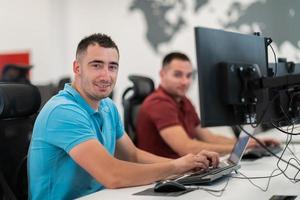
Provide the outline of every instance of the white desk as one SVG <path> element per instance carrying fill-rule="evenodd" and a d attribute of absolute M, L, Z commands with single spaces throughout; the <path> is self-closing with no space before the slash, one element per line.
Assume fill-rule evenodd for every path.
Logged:
<path fill-rule="evenodd" d="M 271 138 L 275 138 L 282 142 L 285 142 L 287 138 L 287 134 L 283 133 L 276 129 L 270 129 L 272 130 L 268 130 L 268 131 L 257 134 L 257 137 L 262 138 L 266 137 Z M 300 144 L 300 135 L 294 135 L 296 136 L 292 136 L 291 144 L 292 143 Z M 298 128 L 294 130 L 294 133 L 299 133 L 300 131 L 300 129 Z M 287 131 L 286 128 L 281 128 L 285 131 Z M 289 132 L 291 132 L 290 130 Z"/>
<path fill-rule="evenodd" d="M 81 198 L 82 200 L 105 199 L 128 199 L 137 200 L 141 199 L 145 200 L 180 199 L 184 200 L 197 199 L 205 200 L 218 199 L 226 199 L 230 200 L 237 199 L 250 199 L 248 200 L 269 199 L 273 195 L 298 195 L 297 199 L 300 199 L 300 182 L 295 184 L 290 182 L 289 180 L 282 175 L 271 178 L 269 189 L 265 193 L 253 185 L 246 179 L 230 178 L 227 186 L 221 197 L 216 197 L 203 190 L 196 190 L 177 197 L 155 196 L 138 196 L 133 194 L 154 186 L 152 185 L 119 189 L 106 189 Z M 276 167 L 277 158 L 272 157 L 267 157 L 253 161 L 241 161 L 241 168 L 239 171 L 249 177 L 253 176 L 269 176 Z M 251 180 L 256 184 L 263 188 L 267 186 L 268 178 L 263 179 L 257 179 Z M 226 185 L 226 180 L 222 180 L 222 181 L 207 187 L 213 189 L 221 189 Z M 297 156 L 300 157 L 300 145 L 296 144 L 294 149 Z M 287 172 L 296 172 L 290 165 Z M 290 154 L 286 152 L 286 157 L 290 157 Z M 297 178 L 300 179 L 300 173 Z M 292 150 L 294 148 L 290 146 Z"/>

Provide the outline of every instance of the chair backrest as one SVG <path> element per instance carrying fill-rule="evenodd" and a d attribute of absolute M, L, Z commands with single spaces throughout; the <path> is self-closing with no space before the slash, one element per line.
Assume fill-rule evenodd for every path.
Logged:
<path fill-rule="evenodd" d="M 49 99 L 57 93 L 57 86 L 51 83 L 50 84 L 44 85 L 36 85 L 40 93 L 41 99 L 41 105 L 40 109 L 42 108 Z"/>
<path fill-rule="evenodd" d="M 65 77 L 61 78 L 58 82 L 57 87 L 57 92 L 60 92 L 58 91 L 63 90 L 66 83 L 71 83 L 71 78 L 69 77 Z"/>
<path fill-rule="evenodd" d="M 135 142 L 136 136 L 135 128 L 136 124 L 136 119 L 140 106 L 144 100 L 148 95 L 154 91 L 155 87 L 153 80 L 147 77 L 143 76 L 134 75 L 130 75 L 128 78 L 132 81 L 133 85 L 132 87 L 127 88 L 124 92 L 122 96 L 122 102 L 124 110 L 124 123 L 125 129 L 132 141 Z"/>
<path fill-rule="evenodd" d="M 27 199 L 27 154 L 32 132 L 32 130 L 36 115 L 40 107 L 41 99 L 39 91 L 35 86 L 27 84 L 7 83 L 0 83 L 0 172 L 9 188 L 3 188 L 3 184 L 1 184 L 3 193 L 0 194 L 0 198 L 4 199 L 6 198 L 11 199 L 11 197 L 8 193 L 8 189 L 12 192 L 17 199 Z"/>
<path fill-rule="evenodd" d="M 29 73 L 29 72 L 32 67 L 33 66 L 26 65 L 8 64 L 4 66 L 2 71 L 1 82 L 19 83 L 23 83 L 30 84 Z"/>
<path fill-rule="evenodd" d="M 40 109 L 44 108 L 43 107 L 47 102 L 47 101 L 55 95 L 61 90 L 63 90 L 66 83 L 71 83 L 71 78 L 69 77 L 64 77 L 60 79 L 57 84 L 51 83 L 50 83 L 43 85 L 35 85 L 39 90 L 41 97 L 41 104 Z"/>

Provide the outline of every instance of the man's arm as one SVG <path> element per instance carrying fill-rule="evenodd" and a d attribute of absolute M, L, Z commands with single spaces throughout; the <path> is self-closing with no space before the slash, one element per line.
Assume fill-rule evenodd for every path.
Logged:
<path fill-rule="evenodd" d="M 212 133 L 207 129 L 205 128 L 201 128 L 201 126 L 200 125 L 195 128 L 196 134 L 198 139 L 204 141 L 211 143 L 220 144 L 230 144 L 235 145 L 233 144 L 237 141 L 236 140 L 235 138 L 230 138 L 219 135 L 216 135 Z M 263 144 L 268 145 L 277 145 L 281 144 L 276 140 L 271 138 L 267 138 L 265 139 L 259 139 Z M 256 141 L 251 138 L 250 139 L 248 143 L 247 148 L 254 148 L 259 146 L 259 145 Z"/>
<path fill-rule="evenodd" d="M 124 161 L 115 158 L 108 153 L 101 143 L 95 139 L 92 139 L 81 143 L 71 149 L 69 153 L 73 160 L 77 163 L 99 182 L 107 188 L 118 188 L 148 184 L 167 177 L 174 174 L 181 174 L 195 168 L 207 168 L 209 164 L 209 156 L 203 155 L 194 155 L 190 154 L 184 157 L 172 161 L 149 164 L 141 164 Z"/>
<path fill-rule="evenodd" d="M 147 164 L 154 163 L 170 161 L 171 159 L 166 158 L 158 156 L 155 155 L 142 150 L 136 147 L 126 133 L 124 133 L 124 135 L 117 141 L 116 148 L 115 157 L 121 160 L 129 161 L 134 162 Z"/>
<path fill-rule="evenodd" d="M 227 144 L 234 145 L 234 144 L 236 141 L 236 139 L 234 138 L 225 137 L 220 135 L 216 135 L 212 133 L 209 129 L 205 128 L 202 128 L 199 124 L 195 129 L 195 131 L 197 139 L 206 142 L 216 144 Z"/>
<path fill-rule="evenodd" d="M 196 140 L 189 138 L 186 132 L 183 128 L 183 127 L 179 125 L 174 125 L 176 126 L 171 126 L 163 129 L 159 132 L 165 142 L 178 154 L 181 156 L 185 155 L 189 153 L 193 153 L 195 154 L 203 150 L 213 151 L 217 152 L 221 154 L 225 154 L 230 153 L 233 147 L 232 143 L 226 144 L 219 144 L 211 143 L 204 141 Z"/>

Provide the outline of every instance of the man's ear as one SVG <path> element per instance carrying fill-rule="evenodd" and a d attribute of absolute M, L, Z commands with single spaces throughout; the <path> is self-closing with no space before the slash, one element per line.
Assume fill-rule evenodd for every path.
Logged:
<path fill-rule="evenodd" d="M 80 71 L 80 66 L 78 61 L 76 60 L 74 61 L 73 62 L 73 70 L 74 74 L 78 74 Z"/>
<path fill-rule="evenodd" d="M 162 78 L 163 77 L 165 72 L 164 69 L 161 69 L 159 72 L 160 78 Z"/>

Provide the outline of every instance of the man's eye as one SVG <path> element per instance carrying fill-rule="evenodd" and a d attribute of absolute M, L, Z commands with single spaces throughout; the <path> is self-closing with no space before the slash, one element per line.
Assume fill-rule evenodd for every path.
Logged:
<path fill-rule="evenodd" d="M 111 71 L 115 71 L 119 68 L 117 66 L 111 65 L 113 66 L 109 66 L 109 68 Z"/>
<path fill-rule="evenodd" d="M 186 76 L 188 79 L 192 79 L 193 78 L 193 74 L 189 74 Z"/>
<path fill-rule="evenodd" d="M 99 68 L 100 66 L 100 64 L 93 64 L 92 66 L 96 68 Z"/>
<path fill-rule="evenodd" d="M 174 76 L 178 78 L 182 77 L 182 74 L 178 73 L 175 73 Z"/>

